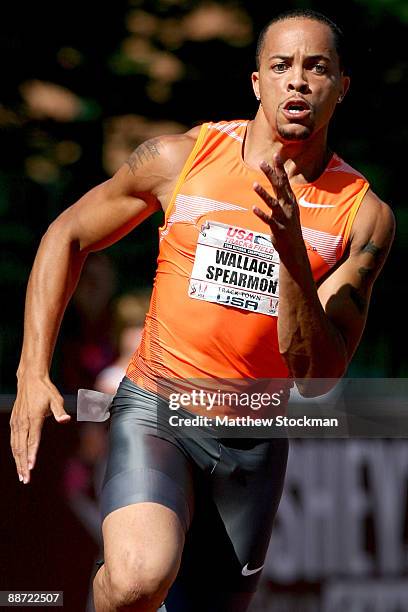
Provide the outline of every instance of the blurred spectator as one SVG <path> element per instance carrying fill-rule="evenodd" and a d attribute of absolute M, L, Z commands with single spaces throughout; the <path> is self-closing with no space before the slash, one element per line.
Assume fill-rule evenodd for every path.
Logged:
<path fill-rule="evenodd" d="M 183 29 L 185 34 L 185 38 L 190 40 L 201 41 L 217 38 L 224 40 L 230 44 L 240 46 L 248 45 L 252 40 L 252 23 L 248 14 L 244 9 L 230 6 L 226 6 L 213 2 L 210 2 L 202 4 L 188 14 L 183 21 Z"/>
<path fill-rule="evenodd" d="M 110 303 L 114 292 L 116 283 L 115 274 L 111 261 L 105 253 L 91 253 L 84 266 L 81 277 L 67 313 L 63 328 L 63 336 L 61 350 L 62 362 L 61 366 L 62 376 L 62 385 L 65 392 L 76 392 L 79 387 L 92 388 L 99 372 L 113 361 L 116 353 L 112 336 L 112 320 Z"/>
<path fill-rule="evenodd" d="M 69 504 L 95 541 L 100 542 L 100 520 L 97 502 L 104 474 L 104 468 L 101 464 L 105 459 L 107 448 L 107 441 L 106 428 L 104 424 L 87 423 L 83 422 L 78 429 L 79 435 L 79 442 L 76 452 L 67 462 L 63 483 L 64 494 L 69 501 Z"/>
<path fill-rule="evenodd" d="M 20 90 L 27 109 L 28 114 L 35 119 L 42 119 L 49 118 L 54 120 L 63 122 L 72 121 L 78 118 L 82 111 L 81 99 L 77 95 L 65 88 L 53 83 L 36 80 L 23 82 L 20 86 Z"/>
<path fill-rule="evenodd" d="M 114 309 L 114 326 L 118 352 L 118 357 L 112 364 L 100 372 L 95 383 L 95 389 L 102 392 L 114 395 L 117 388 L 125 373 L 128 364 L 132 355 L 140 344 L 145 317 L 149 304 L 150 292 L 142 291 L 137 293 L 122 295 L 116 302 Z"/>

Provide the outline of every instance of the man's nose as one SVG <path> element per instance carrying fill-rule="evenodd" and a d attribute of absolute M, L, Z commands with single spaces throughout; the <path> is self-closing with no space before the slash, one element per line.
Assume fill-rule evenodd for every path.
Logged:
<path fill-rule="evenodd" d="M 289 92 L 298 92 L 304 94 L 309 93 L 309 85 L 305 75 L 305 72 L 302 67 L 293 67 L 290 72 L 288 81 L 287 88 Z"/>

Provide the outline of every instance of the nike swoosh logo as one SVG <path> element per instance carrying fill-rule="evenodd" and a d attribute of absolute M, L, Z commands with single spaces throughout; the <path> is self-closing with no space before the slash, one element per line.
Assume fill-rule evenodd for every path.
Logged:
<path fill-rule="evenodd" d="M 242 570 L 242 575 L 245 576 L 249 576 L 258 572 L 262 570 L 264 566 L 263 564 L 261 567 L 251 570 L 248 569 L 248 564 L 246 564 Z"/>
<path fill-rule="evenodd" d="M 307 201 L 303 196 L 298 200 L 298 204 L 303 207 L 310 208 L 333 208 L 337 205 L 320 204 Z"/>

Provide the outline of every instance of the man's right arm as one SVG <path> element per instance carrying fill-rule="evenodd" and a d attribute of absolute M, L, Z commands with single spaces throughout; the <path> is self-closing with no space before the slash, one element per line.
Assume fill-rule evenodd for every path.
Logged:
<path fill-rule="evenodd" d="M 52 413 L 58 422 L 68 422 L 71 418 L 64 410 L 62 397 L 49 379 L 49 369 L 58 332 L 65 309 L 78 281 L 82 267 L 88 253 L 109 246 L 128 233 L 150 215 L 161 208 L 165 209 L 178 176 L 193 145 L 198 131 L 194 130 L 184 135 L 153 139 L 139 146 L 128 160 L 111 179 L 95 187 L 60 215 L 50 226 L 43 238 L 37 253 L 28 284 L 25 311 L 23 348 L 17 374 L 18 383 L 17 394 L 10 421 L 11 431 L 11 444 L 20 480 L 29 483 L 30 471 L 34 466 L 44 418 Z"/>

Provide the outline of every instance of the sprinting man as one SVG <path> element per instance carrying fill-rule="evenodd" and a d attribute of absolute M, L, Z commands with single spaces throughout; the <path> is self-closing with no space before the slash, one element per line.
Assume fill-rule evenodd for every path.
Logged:
<path fill-rule="evenodd" d="M 127 162 L 111 179 L 91 190 L 52 223 L 40 245 L 28 286 L 23 349 L 18 372 L 18 393 L 11 419 L 11 442 L 20 480 L 28 484 L 35 463 L 43 420 L 52 413 L 59 423 L 70 421 L 59 394 L 49 377 L 49 368 L 60 322 L 87 254 L 116 242 L 159 208 L 165 212 L 154 288 L 142 339 L 111 407 L 110 450 L 101 501 L 105 558 L 93 581 L 96 612 L 123 610 L 153 612 L 165 601 L 167 612 L 244 612 L 248 607 L 261 572 L 283 485 L 287 456 L 287 439 L 221 439 L 198 435 L 189 439 L 171 439 L 166 401 L 157 394 L 157 380 L 296 378 L 303 395 L 313 394 L 312 380 L 342 377 L 363 333 L 372 286 L 385 260 L 394 236 L 394 219 L 390 208 L 371 191 L 367 180 L 328 148 L 327 135 L 330 119 L 349 88 L 340 29 L 325 17 L 312 11 L 294 11 L 272 19 L 260 36 L 252 85 L 260 106 L 254 119 L 204 124 L 182 135 L 150 140 L 138 147 Z M 183 412 L 207 413 L 200 408 Z"/>

